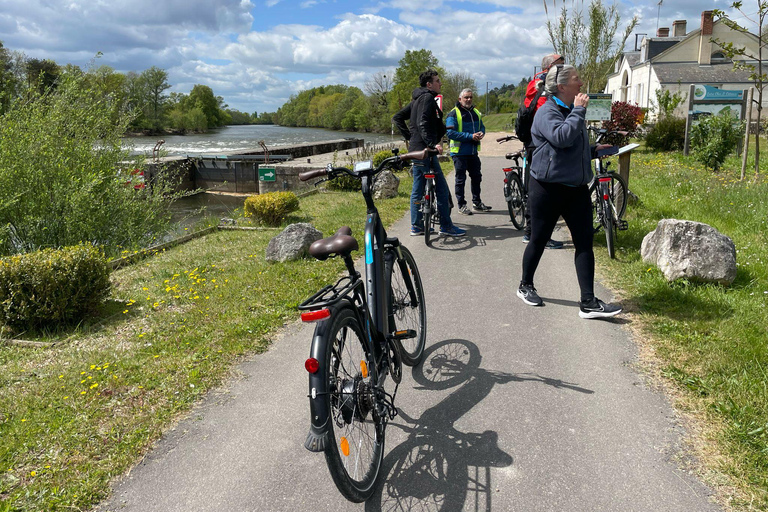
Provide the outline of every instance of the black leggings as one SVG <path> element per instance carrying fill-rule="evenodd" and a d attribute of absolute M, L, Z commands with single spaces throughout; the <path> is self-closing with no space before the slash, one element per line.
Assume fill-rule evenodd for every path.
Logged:
<path fill-rule="evenodd" d="M 529 181 L 529 192 L 528 205 L 531 215 L 531 239 L 524 252 L 523 261 L 522 284 L 533 285 L 533 278 L 547 242 L 551 237 L 559 217 L 563 217 L 570 231 L 575 249 L 575 265 L 582 301 L 590 301 L 594 296 L 594 264 L 593 241 L 594 234 L 591 203 L 588 186 L 571 187 L 562 184 L 541 182 L 532 177 Z"/>

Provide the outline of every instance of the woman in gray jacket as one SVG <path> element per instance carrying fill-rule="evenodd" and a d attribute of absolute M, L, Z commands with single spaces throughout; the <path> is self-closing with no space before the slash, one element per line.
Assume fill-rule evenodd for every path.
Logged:
<path fill-rule="evenodd" d="M 548 96 L 547 100 L 536 112 L 532 128 L 534 151 L 532 157 L 528 204 L 531 216 L 531 239 L 524 253 L 522 278 L 517 294 L 527 305 L 539 306 L 544 304 L 534 288 L 533 279 L 537 267 L 558 220 L 562 216 L 570 230 L 575 249 L 575 266 L 581 294 L 579 315 L 583 318 L 596 318 L 613 316 L 621 312 L 620 307 L 602 302 L 594 296 L 594 269 L 592 209 L 588 186 L 593 174 L 591 164 L 596 148 L 590 147 L 585 118 L 589 97 L 581 92 L 582 82 L 576 69 L 569 65 L 558 65 L 548 71 L 545 86 Z"/>

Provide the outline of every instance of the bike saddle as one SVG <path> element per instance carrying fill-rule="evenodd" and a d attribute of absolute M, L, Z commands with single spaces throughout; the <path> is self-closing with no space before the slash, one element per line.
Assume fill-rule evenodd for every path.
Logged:
<path fill-rule="evenodd" d="M 523 154 L 523 151 L 517 151 L 519 152 L 511 153 L 507 153 L 505 156 L 506 159 L 514 159 L 521 158 Z"/>
<path fill-rule="evenodd" d="M 359 248 L 357 240 L 352 236 L 352 232 L 350 228 L 346 226 L 342 226 L 335 234 L 329 237 L 318 240 L 311 244 L 308 253 L 317 259 L 322 261 L 335 254 L 342 255 L 348 255 L 353 251 Z"/>

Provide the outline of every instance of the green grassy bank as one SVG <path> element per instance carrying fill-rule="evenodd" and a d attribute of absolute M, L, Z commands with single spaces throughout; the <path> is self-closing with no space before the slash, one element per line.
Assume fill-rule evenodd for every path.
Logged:
<path fill-rule="evenodd" d="M 661 154 L 642 151 L 633 155 L 628 188 L 639 196 L 640 203 L 628 209 L 629 231 L 619 232 L 617 260 L 608 260 L 603 234 L 596 237 L 602 279 L 620 291 L 621 300 L 635 313 L 633 324 L 645 351 L 655 363 L 655 368 L 672 387 L 676 405 L 699 422 L 691 447 L 696 455 L 713 470 L 708 481 L 726 493 L 737 490 L 732 505 L 741 510 L 768 510 L 768 236 L 768 178 L 748 172 L 746 181 L 739 181 L 740 160 L 733 156 L 719 173 L 704 170 L 697 162 L 678 153 Z M 734 240 L 737 251 L 738 276 L 731 287 L 680 282 L 669 283 L 655 266 L 643 262 L 639 253 L 643 237 L 663 218 L 687 219 L 707 223 Z M 761 167 L 768 172 L 768 158 L 764 157 Z"/>
<path fill-rule="evenodd" d="M 484 116 L 482 120 L 487 132 L 510 132 L 510 134 L 514 134 L 514 123 L 516 118 L 516 114 L 508 113 L 503 114 L 491 114 Z"/>

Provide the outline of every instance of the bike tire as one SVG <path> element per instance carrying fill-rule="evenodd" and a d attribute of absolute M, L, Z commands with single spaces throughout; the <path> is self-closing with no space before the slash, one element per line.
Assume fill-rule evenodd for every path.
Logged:
<path fill-rule="evenodd" d="M 628 200 L 628 188 L 624 179 L 620 174 L 613 172 L 609 172 L 608 175 L 611 179 L 609 186 L 609 190 L 615 209 L 616 219 L 622 219 L 626 211 Z M 590 187 L 590 194 L 593 204 L 593 208 L 597 208 L 597 203 L 601 197 L 597 194 L 598 186 L 598 182 L 595 178 Z"/>
<path fill-rule="evenodd" d="M 606 239 L 606 243 L 609 257 L 614 260 L 615 256 L 615 222 L 613 209 L 609 200 L 603 200 L 604 217 L 603 215 L 604 223 L 604 228 Z"/>
<path fill-rule="evenodd" d="M 432 224 L 435 211 L 434 188 L 430 187 L 428 183 L 424 198 L 422 198 L 423 212 L 424 236 L 425 244 L 429 246 L 432 234 Z M 428 195 L 429 199 L 426 199 Z"/>
<path fill-rule="evenodd" d="M 402 361 L 406 366 L 416 366 L 423 357 L 426 341 L 427 319 L 425 302 L 422 282 L 418 268 L 410 251 L 405 247 L 401 245 L 400 250 L 403 256 L 403 260 L 398 260 L 396 256 L 385 258 L 385 284 L 389 294 L 389 305 L 390 333 L 400 330 L 413 329 L 416 333 L 416 337 L 399 341 Z M 409 282 L 412 286 L 417 304 L 415 305 L 409 289 Z"/>
<path fill-rule="evenodd" d="M 326 462 L 337 489 L 348 500 L 357 503 L 365 501 L 373 494 L 380 471 L 384 453 L 384 422 L 377 421 L 374 414 L 375 408 L 373 384 L 377 380 L 376 370 L 368 353 L 363 328 L 351 307 L 343 307 L 334 313 L 326 345 L 325 360 L 321 363 L 329 379 L 328 392 L 325 397 L 331 416 L 328 426 L 330 442 L 325 451 Z"/>
<path fill-rule="evenodd" d="M 509 173 L 508 182 L 509 180 L 510 193 L 507 202 L 510 218 L 516 229 L 521 230 L 525 227 L 525 207 L 526 209 L 524 190 L 522 182 L 519 175 L 516 173 Z"/>

